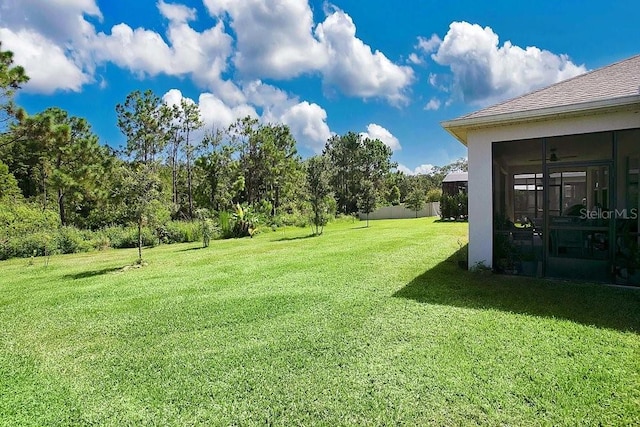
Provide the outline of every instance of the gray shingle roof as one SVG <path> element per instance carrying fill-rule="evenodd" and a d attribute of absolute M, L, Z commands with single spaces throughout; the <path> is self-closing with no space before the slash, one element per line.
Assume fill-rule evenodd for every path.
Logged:
<path fill-rule="evenodd" d="M 458 119 L 469 119 L 485 117 L 509 113 L 520 112 L 573 105 L 589 102 L 608 100 L 636 95 L 640 95 L 640 54 L 633 57 L 578 76 L 504 102 L 469 114 Z"/>
<path fill-rule="evenodd" d="M 467 182 L 468 180 L 468 173 L 466 172 L 453 172 L 446 175 L 442 182 Z"/>

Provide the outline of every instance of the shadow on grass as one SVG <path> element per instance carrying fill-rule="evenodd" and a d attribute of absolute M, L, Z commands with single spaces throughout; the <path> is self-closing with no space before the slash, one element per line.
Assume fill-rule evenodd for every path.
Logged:
<path fill-rule="evenodd" d="M 112 268 L 106 268 L 98 270 L 85 271 L 78 273 L 65 275 L 64 278 L 71 279 L 80 279 L 93 277 L 107 274 L 120 271 L 125 267 L 114 267 Z"/>
<path fill-rule="evenodd" d="M 414 279 L 403 288 L 394 294 L 394 297 L 411 299 L 418 302 L 476 309 L 492 309 L 534 316 L 563 319 L 586 325 L 592 325 L 598 327 L 640 333 L 640 289 L 628 289 L 596 284 L 549 280 L 468 272 L 457 267 L 462 252 L 458 252 Z"/>
<path fill-rule="evenodd" d="M 303 240 L 316 237 L 318 236 L 314 234 L 309 234 L 309 235 L 294 237 L 284 237 L 277 239 L 273 240 L 276 241 L 290 241 Z"/>
<path fill-rule="evenodd" d="M 200 246 L 196 247 L 188 248 L 178 250 L 177 252 L 187 252 L 199 250 L 205 249 L 204 247 Z"/>

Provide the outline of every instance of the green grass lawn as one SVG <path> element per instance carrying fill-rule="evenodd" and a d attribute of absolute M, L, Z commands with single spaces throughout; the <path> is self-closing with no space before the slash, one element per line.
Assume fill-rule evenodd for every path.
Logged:
<path fill-rule="evenodd" d="M 322 237 L 308 238 L 309 230 L 293 229 L 260 235 L 253 239 L 215 241 L 205 250 L 194 244 L 163 246 L 143 251 L 149 266 L 121 271 L 137 257 L 135 249 L 52 257 L 47 267 L 41 257 L 32 264 L 23 259 L 0 262 L 0 425 L 398 425 L 640 425 L 640 291 L 603 286 L 475 274 L 458 269 L 455 253 L 466 240 L 467 224 L 412 220 L 372 221 L 370 229 L 357 222 L 329 226 Z"/>

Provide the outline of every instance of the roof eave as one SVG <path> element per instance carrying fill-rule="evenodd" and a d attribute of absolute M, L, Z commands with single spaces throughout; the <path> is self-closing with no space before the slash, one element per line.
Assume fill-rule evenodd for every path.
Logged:
<path fill-rule="evenodd" d="M 468 118 L 460 118 L 441 122 L 441 126 L 457 139 L 465 145 L 467 145 L 467 138 L 468 130 L 495 126 L 553 119 L 591 114 L 602 112 L 623 110 L 636 105 L 640 106 L 640 95 L 633 95 L 624 97 L 574 104 L 531 110 Z"/>
<path fill-rule="evenodd" d="M 456 126 L 448 127 L 444 124 L 449 122 L 441 122 L 441 126 L 450 134 L 464 145 L 466 146 L 467 144 L 467 135 L 466 128 L 454 127 Z"/>

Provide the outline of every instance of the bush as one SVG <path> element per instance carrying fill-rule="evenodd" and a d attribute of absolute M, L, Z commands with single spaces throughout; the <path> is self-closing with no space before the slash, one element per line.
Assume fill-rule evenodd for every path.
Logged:
<path fill-rule="evenodd" d="M 169 244 L 174 243 L 184 243 L 197 241 L 202 238 L 201 228 L 198 222 L 192 221 L 170 221 L 165 224 L 156 228 L 156 233 L 160 242 Z"/>
<path fill-rule="evenodd" d="M 443 219 L 454 218 L 468 218 L 468 197 L 466 193 L 459 193 L 455 195 L 449 195 L 443 194 L 440 200 L 440 206 L 441 216 Z"/>
<path fill-rule="evenodd" d="M 40 206 L 28 203 L 16 203 L 8 202 L 0 202 L 0 234 L 9 237 L 21 237 L 27 234 L 45 231 L 55 231 L 58 227 L 59 223 L 58 214 L 50 209 L 43 212 Z"/>
<path fill-rule="evenodd" d="M 276 223 L 276 225 L 292 226 L 301 227 L 307 227 L 310 223 L 310 219 L 308 214 L 297 211 L 291 213 L 287 213 L 283 214 L 278 217 L 278 221 L 280 224 Z"/>
<path fill-rule="evenodd" d="M 137 226 L 128 226 L 126 227 L 110 227 L 105 230 L 110 242 L 110 246 L 114 248 L 138 248 L 138 233 Z M 155 233 L 147 227 L 143 227 L 142 232 L 142 236 L 143 246 L 156 246 L 157 240 Z"/>
<path fill-rule="evenodd" d="M 58 226 L 58 216 L 56 212 L 49 210 L 43 212 L 40 206 L 26 202 L 2 201 L 0 205 L 0 259 L 7 259 L 13 257 L 27 257 L 54 253 L 57 245 L 55 239 Z"/>
<path fill-rule="evenodd" d="M 232 237 L 233 224 L 232 221 L 232 216 L 229 212 L 221 211 L 218 216 L 219 225 L 222 238 L 228 238 Z"/>
<path fill-rule="evenodd" d="M 91 238 L 89 242 L 91 248 L 101 251 L 101 250 L 105 250 L 111 247 L 111 242 L 108 236 L 104 231 L 105 230 L 101 230 L 92 233 Z"/>
<path fill-rule="evenodd" d="M 59 229 L 56 235 L 56 245 L 59 252 L 63 254 L 86 252 L 90 250 L 92 246 L 90 241 L 92 232 L 83 232 L 71 226 L 66 226 Z"/>
<path fill-rule="evenodd" d="M 218 216 L 221 235 L 222 238 L 238 238 L 252 236 L 256 233 L 258 222 L 253 212 L 247 207 L 243 208 L 238 204 L 235 208 L 235 213 L 231 214 L 224 211 L 219 212 L 219 216 Z"/>
<path fill-rule="evenodd" d="M 56 252 L 56 247 L 53 234 L 44 231 L 29 234 L 19 237 L 14 237 L 9 239 L 6 244 L 2 246 L 5 249 L 1 255 L 3 259 L 14 257 L 25 257 L 50 255 Z"/>
<path fill-rule="evenodd" d="M 426 201 L 429 202 L 439 202 L 442 196 L 442 190 L 438 189 L 432 189 L 427 192 L 426 197 Z"/>

